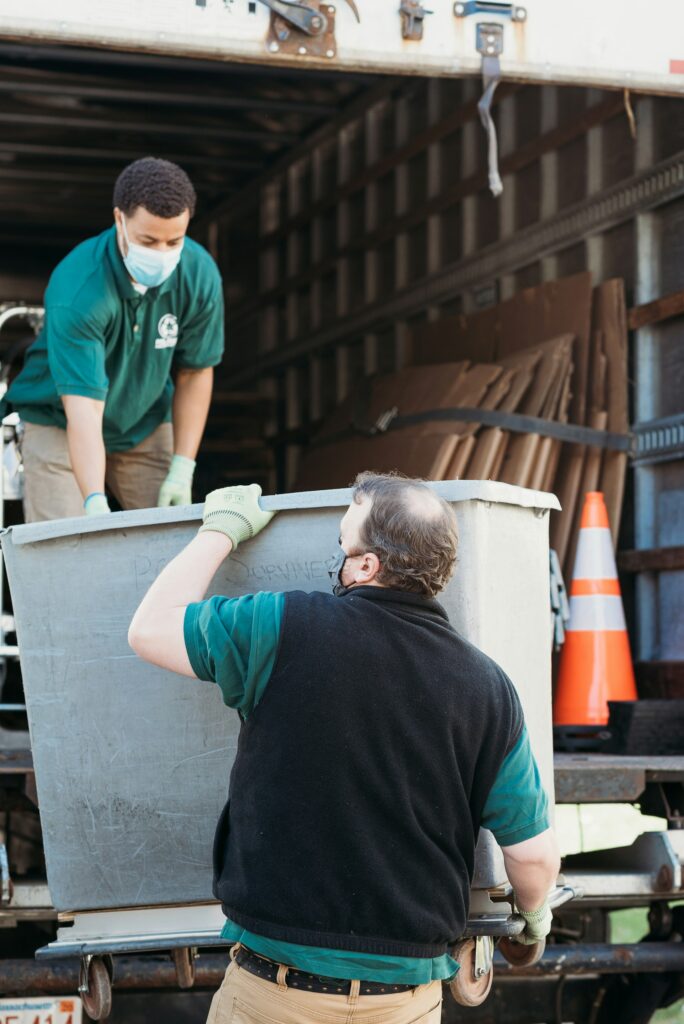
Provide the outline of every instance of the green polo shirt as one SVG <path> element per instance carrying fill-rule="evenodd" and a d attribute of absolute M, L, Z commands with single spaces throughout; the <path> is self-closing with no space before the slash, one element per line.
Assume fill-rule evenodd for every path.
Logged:
<path fill-rule="evenodd" d="M 118 248 L 114 226 L 79 245 L 62 260 L 51 276 L 45 295 L 45 325 L 26 355 L 24 367 L 9 389 L 6 399 L 25 421 L 65 429 L 67 424 L 60 396 L 79 395 L 105 401 L 103 435 L 107 451 L 124 451 L 140 443 L 162 423 L 170 420 L 173 389 L 171 366 L 199 369 L 220 364 L 224 347 L 224 317 L 222 283 L 215 261 L 201 245 L 186 237 L 179 265 L 166 281 L 142 295 L 132 285 Z"/>
<path fill-rule="evenodd" d="M 215 682 L 219 686 L 225 705 L 238 709 L 244 718 L 249 717 L 266 690 L 276 659 L 285 598 L 283 593 L 262 592 L 234 599 L 218 596 L 188 606 L 184 620 L 185 645 L 193 671 L 199 679 Z M 388 984 L 423 984 L 452 977 L 460 966 L 448 954 L 432 958 L 382 956 L 301 945 L 275 940 L 255 934 L 228 920 L 220 936 L 227 942 L 240 942 L 266 957 L 314 974 L 347 979 L 384 981 Z M 510 846 L 533 837 L 549 828 L 548 803 L 525 727 L 519 740 L 504 760 L 485 806 L 481 824 L 492 831 L 501 846 Z"/>

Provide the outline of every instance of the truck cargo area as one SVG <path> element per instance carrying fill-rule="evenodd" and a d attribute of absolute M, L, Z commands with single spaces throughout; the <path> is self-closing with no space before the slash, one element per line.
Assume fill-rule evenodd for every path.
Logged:
<path fill-rule="evenodd" d="M 292 67 L 0 39 L 0 308 L 40 307 L 50 271 L 73 246 L 110 225 L 113 182 L 126 163 L 149 154 L 177 161 L 192 178 L 200 201 L 189 234 L 211 251 L 223 275 L 227 312 L 226 350 L 198 463 L 194 500 L 213 487 L 258 481 L 266 494 L 332 486 L 305 457 L 335 407 L 360 402 L 360 427 L 385 430 L 379 418 L 367 423 L 369 383 L 414 366 L 446 363 L 451 335 L 436 326 L 448 319 L 454 331 L 517 296 L 522 333 L 525 303 L 545 302 L 542 286 L 573 277 L 587 291 L 619 278 L 624 284 L 628 333 L 626 398 L 617 417 L 608 387 L 604 405 L 578 410 L 576 376 L 553 400 L 566 405 L 565 423 L 629 438 L 628 444 L 590 450 L 620 452 L 620 483 L 615 485 L 615 541 L 640 697 L 684 699 L 684 111 L 682 96 L 554 82 L 540 84 L 502 78 L 493 101 L 503 194 L 491 195 L 487 139 L 477 112 L 483 81 L 473 69 L 468 75 L 373 74 L 368 68 Z M 684 821 L 684 754 L 631 756 L 573 751 L 555 754 L 556 801 L 560 804 L 631 803 L 667 822 L 657 840 L 638 841 L 612 857 L 579 855 L 566 863 L 567 880 L 586 895 L 558 914 L 558 940 L 572 942 L 574 959 L 562 981 L 556 945 L 543 963 L 514 978 L 501 960 L 490 1001 L 468 1013 L 446 1000 L 444 1021 L 598 1021 L 597 992 L 608 990 L 613 974 L 683 972 L 684 964 L 670 937 L 677 928 L 669 904 L 684 899 L 682 832 Z M 76 963 L 33 964 L 34 949 L 54 939 L 56 923 L 43 873 L 39 820 L 18 663 L 9 657 L 0 696 L 0 836 L 10 858 L 0 877 L 0 994 L 51 992 L 75 988 Z M 150 993 L 176 985 L 170 961 L 131 956 L 121 964 L 121 996 L 110 1020 L 135 1022 L 160 1012 Z M 196 960 L 196 994 L 173 995 L 165 1020 L 189 1020 L 219 981 L 225 958 L 208 949 Z M 628 954 L 605 954 L 610 935 L 609 910 L 650 907 L 650 938 Z M 18 315 L 0 332 L 0 367 L 14 375 L 37 322 L 32 316 Z M 586 363 L 586 395 L 609 358 L 593 320 L 594 363 Z M 561 460 L 589 443 L 550 435 Z M 483 320 L 482 347 L 467 354 L 472 364 L 493 364 Z M 558 489 L 562 479 L 550 472 L 526 479 L 538 489 Z M 378 411 L 401 415 L 405 393 L 395 393 Z M 4 525 L 21 522 L 20 502 L 7 501 Z M 595 483 L 617 480 L 605 459 L 596 469 Z M 574 545 L 569 524 L 563 551 L 566 579 Z M 561 346 L 558 357 L 570 382 L 573 356 Z M 9 621 L 4 643 L 15 642 Z"/>

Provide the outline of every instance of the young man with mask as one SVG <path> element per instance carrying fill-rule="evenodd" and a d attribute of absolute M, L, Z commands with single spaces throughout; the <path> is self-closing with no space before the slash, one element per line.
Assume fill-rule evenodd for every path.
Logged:
<path fill-rule="evenodd" d="M 168 161 L 146 157 L 127 166 L 116 181 L 114 192 L 114 225 L 97 237 L 86 240 L 64 258 L 52 274 L 45 295 L 45 321 L 41 333 L 28 351 L 23 369 L 11 386 L 5 400 L 17 411 L 24 425 L 22 448 L 25 480 L 25 517 L 28 522 L 84 514 L 109 513 L 106 487 L 124 509 L 190 503 L 195 460 L 206 422 L 213 385 L 213 369 L 222 359 L 224 340 L 223 290 L 219 271 L 206 249 L 185 236 L 197 202 L 194 189 L 183 169 Z"/>
<path fill-rule="evenodd" d="M 458 533 L 453 510 L 424 483 L 393 476 L 361 474 L 340 529 L 340 553 L 331 571 L 336 595 L 296 592 L 203 598 L 223 560 L 267 525 L 272 515 L 260 509 L 258 486 L 221 489 L 207 496 L 201 532 L 162 572 L 140 605 L 129 630 L 129 641 L 138 655 L 165 669 L 217 683 L 228 706 L 239 709 L 243 721 L 227 804 L 218 825 L 214 847 L 214 891 L 228 919 L 221 937 L 233 945 L 230 966 L 210 1009 L 209 1024 L 277 1022 L 288 1024 L 381 1021 L 385 1024 L 439 1024 L 443 981 L 459 969 L 447 950 L 465 931 L 478 828 L 488 826 L 500 843 L 518 907 L 526 921 L 522 942 L 537 943 L 552 927 L 547 897 L 559 870 L 558 852 L 516 690 L 501 668 L 455 633 L 436 598 L 454 569 Z"/>

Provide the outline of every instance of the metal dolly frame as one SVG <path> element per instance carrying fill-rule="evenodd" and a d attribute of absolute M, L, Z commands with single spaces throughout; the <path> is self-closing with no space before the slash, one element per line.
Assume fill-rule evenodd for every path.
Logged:
<path fill-rule="evenodd" d="M 111 1011 L 115 974 L 114 955 L 167 951 L 173 960 L 179 987 L 185 989 L 194 985 L 194 962 L 199 949 L 221 946 L 220 933 L 224 923 L 224 916 L 219 902 L 185 906 L 165 906 L 125 910 L 87 911 L 59 915 L 60 926 L 55 941 L 37 950 L 36 958 L 42 960 L 67 957 L 80 957 L 79 993 L 87 1013 L 95 1020 L 105 1019 Z M 450 984 L 452 995 L 461 1005 L 478 1006 L 488 995 L 493 979 L 493 957 L 495 945 L 512 966 L 524 967 L 535 963 L 543 956 L 545 941 L 526 947 L 514 941 L 525 927 L 524 918 L 512 912 L 512 894 L 510 888 L 506 893 L 496 892 L 497 902 L 492 902 L 486 892 L 474 892 L 474 906 L 464 936 L 450 951 L 462 968 Z M 558 886 L 549 898 L 550 906 L 557 907 L 582 894 L 568 886 Z"/>

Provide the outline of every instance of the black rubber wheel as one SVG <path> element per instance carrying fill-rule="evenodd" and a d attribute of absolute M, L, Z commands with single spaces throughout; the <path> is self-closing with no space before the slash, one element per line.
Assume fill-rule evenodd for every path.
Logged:
<path fill-rule="evenodd" d="M 178 985 L 182 989 L 189 989 L 193 987 L 195 982 L 195 960 L 192 949 L 188 947 L 174 948 L 171 954 L 174 963 Z"/>
<path fill-rule="evenodd" d="M 449 985 L 452 996 L 459 1005 L 472 1007 L 480 1005 L 488 997 L 493 981 L 493 969 L 481 978 L 475 978 L 474 974 L 475 960 L 475 939 L 465 939 L 454 947 L 450 954 L 459 963 L 460 969 Z"/>
<path fill-rule="evenodd" d="M 99 958 L 92 958 L 88 968 L 88 992 L 81 994 L 84 1009 L 90 1018 L 95 1021 L 106 1019 L 111 1014 L 112 1004 L 112 988 L 110 974 L 103 960 Z"/>
<path fill-rule="evenodd" d="M 527 945 L 516 941 L 512 938 L 505 937 L 500 940 L 498 947 L 501 953 L 508 963 L 515 967 L 526 967 L 537 963 L 542 957 L 544 953 L 547 940 L 543 939 L 536 943 L 531 945 Z"/>

